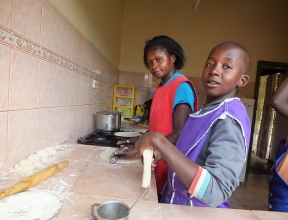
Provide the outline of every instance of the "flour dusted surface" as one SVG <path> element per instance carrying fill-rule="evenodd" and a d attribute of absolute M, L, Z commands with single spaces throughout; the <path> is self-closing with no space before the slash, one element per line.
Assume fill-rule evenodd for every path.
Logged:
<path fill-rule="evenodd" d="M 58 196 L 55 195 L 46 191 L 38 190 L 30 190 L 7 197 L 0 200 L 0 212 L 1 220 L 47 220 L 52 218 L 60 209 L 62 204 Z"/>

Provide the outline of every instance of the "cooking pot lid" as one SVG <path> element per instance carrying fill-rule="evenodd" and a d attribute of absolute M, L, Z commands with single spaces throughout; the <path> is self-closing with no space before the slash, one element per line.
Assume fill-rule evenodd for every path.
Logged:
<path fill-rule="evenodd" d="M 114 135 L 120 137 L 137 137 L 141 135 L 140 133 L 136 132 L 115 132 Z"/>
<path fill-rule="evenodd" d="M 98 113 L 106 115 L 111 115 L 112 114 L 117 115 L 122 114 L 122 112 L 116 111 L 99 111 L 101 112 L 96 112 Z"/>

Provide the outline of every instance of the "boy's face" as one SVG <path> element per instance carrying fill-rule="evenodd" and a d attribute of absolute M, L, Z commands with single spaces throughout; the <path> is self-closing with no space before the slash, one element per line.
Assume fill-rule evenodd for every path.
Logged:
<path fill-rule="evenodd" d="M 243 75 L 246 61 L 245 56 L 243 50 L 239 48 L 234 45 L 227 44 L 223 44 L 215 47 L 210 53 L 206 62 L 202 75 L 202 80 L 204 88 L 206 92 L 207 96 L 206 104 L 218 100 L 232 97 L 235 95 L 236 91 L 239 86 L 244 86 L 248 83 L 249 75 Z"/>
<path fill-rule="evenodd" d="M 162 49 L 158 49 L 152 48 L 147 53 L 146 60 L 148 68 L 153 75 L 158 79 L 162 79 L 162 81 L 165 81 L 170 78 L 170 76 L 174 74 L 175 70 L 174 65 L 175 60 L 175 56 L 174 55 L 170 55 Z"/>

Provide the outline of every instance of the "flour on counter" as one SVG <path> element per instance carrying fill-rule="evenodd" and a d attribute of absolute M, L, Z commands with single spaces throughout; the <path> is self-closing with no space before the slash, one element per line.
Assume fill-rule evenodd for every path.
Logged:
<path fill-rule="evenodd" d="M 31 190 L 23 192 L 4 198 L 0 201 L 0 212 L 1 220 L 47 220 L 53 218 L 60 209 L 62 204 L 58 196 L 55 195 L 46 191 L 38 190 Z"/>

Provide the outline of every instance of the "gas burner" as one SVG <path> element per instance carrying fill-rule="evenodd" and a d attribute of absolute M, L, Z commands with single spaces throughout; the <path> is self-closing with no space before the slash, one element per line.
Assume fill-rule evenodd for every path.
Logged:
<path fill-rule="evenodd" d="M 128 139 L 128 138 L 117 137 L 115 136 L 114 135 L 115 132 L 102 131 L 97 131 L 83 137 L 79 137 L 77 140 L 78 145 L 79 144 L 90 145 L 104 146 L 113 147 L 120 147 L 117 144 L 118 141 L 122 141 Z"/>

